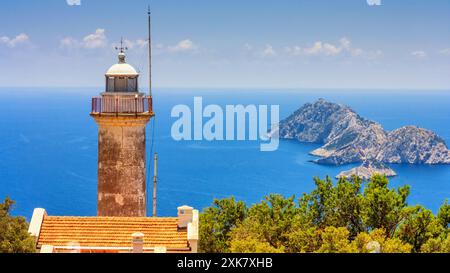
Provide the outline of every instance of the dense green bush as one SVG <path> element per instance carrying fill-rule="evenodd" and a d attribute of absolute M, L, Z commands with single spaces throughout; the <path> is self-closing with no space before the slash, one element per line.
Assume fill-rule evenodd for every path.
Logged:
<path fill-rule="evenodd" d="M 6 198 L 3 203 L 0 203 L 0 253 L 31 253 L 35 251 L 34 241 L 31 237 L 28 232 L 28 224 L 24 217 L 14 217 L 10 215 L 10 212 L 14 203 L 10 198 Z"/>
<path fill-rule="evenodd" d="M 389 181 L 385 176 L 375 175 L 366 183 L 356 177 L 348 179 L 340 178 L 335 185 L 329 177 L 324 180 L 314 178 L 316 187 L 311 193 L 305 194 L 297 200 L 293 196 L 288 198 L 275 194 L 265 197 L 263 201 L 248 208 L 243 202 L 236 202 L 234 198 L 215 200 L 212 206 L 205 209 L 200 215 L 200 250 L 204 252 L 285 252 L 289 253 L 304 252 L 351 252 L 356 253 L 379 252 L 389 253 L 412 252 L 450 252 L 450 237 L 449 233 L 450 213 L 450 205 L 445 201 L 436 217 L 431 211 L 419 206 L 408 206 L 407 200 L 410 190 L 409 186 L 392 189 L 388 187 Z"/>

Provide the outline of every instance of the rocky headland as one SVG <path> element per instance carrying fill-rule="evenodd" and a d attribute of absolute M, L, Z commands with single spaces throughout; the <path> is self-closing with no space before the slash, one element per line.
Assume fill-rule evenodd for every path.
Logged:
<path fill-rule="evenodd" d="M 289 139 L 295 139 L 301 142 L 318 143 L 323 146 L 311 152 L 311 154 L 320 157 L 313 162 L 320 164 L 340 165 L 366 162 L 357 170 L 350 171 L 367 174 L 377 171 L 389 175 L 396 174 L 383 164 L 450 164 L 450 153 L 444 140 L 438 136 L 432 131 L 414 126 L 407 126 L 391 131 L 384 130 L 380 124 L 362 117 L 347 106 L 329 102 L 321 98 L 314 103 L 307 103 L 287 118 L 280 122 L 279 131 L 280 138 Z M 385 163 L 380 165 L 375 163 Z"/>

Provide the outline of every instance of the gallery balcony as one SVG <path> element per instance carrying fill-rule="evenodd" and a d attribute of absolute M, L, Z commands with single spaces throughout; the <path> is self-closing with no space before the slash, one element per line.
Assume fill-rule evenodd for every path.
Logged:
<path fill-rule="evenodd" d="M 104 96 L 100 97 L 96 97 L 92 98 L 92 106 L 91 115 L 98 116 L 104 115 L 111 116 L 146 116 L 148 115 L 153 116 L 152 102 L 152 98 L 148 96 Z"/>

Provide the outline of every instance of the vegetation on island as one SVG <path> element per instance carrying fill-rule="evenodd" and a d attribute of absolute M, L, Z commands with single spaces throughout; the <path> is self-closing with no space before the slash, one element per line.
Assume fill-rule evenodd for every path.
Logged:
<path fill-rule="evenodd" d="M 410 191 L 409 185 L 395 189 L 389 188 L 389 181 L 385 176 L 375 175 L 367 182 L 363 182 L 359 177 L 341 178 L 335 183 L 328 177 L 324 180 L 314 178 L 316 187 L 313 191 L 297 199 L 293 196 L 287 198 L 277 194 L 272 194 L 260 202 L 249 207 L 244 203 L 233 198 L 214 200 L 213 205 L 205 209 L 200 216 L 200 252 L 222 253 L 236 252 L 241 253 L 263 252 L 268 253 L 303 253 L 307 252 L 326 253 L 417 253 L 421 252 L 428 253 L 450 252 L 450 204 L 446 201 L 435 216 L 431 210 L 419 205 L 409 206 L 406 201 Z"/>
<path fill-rule="evenodd" d="M 28 232 L 28 223 L 24 217 L 16 217 L 9 215 L 13 207 L 14 203 L 10 198 L 6 198 L 3 203 L 0 203 L 0 253 L 31 253 L 35 252 L 35 245 L 33 239 Z"/>

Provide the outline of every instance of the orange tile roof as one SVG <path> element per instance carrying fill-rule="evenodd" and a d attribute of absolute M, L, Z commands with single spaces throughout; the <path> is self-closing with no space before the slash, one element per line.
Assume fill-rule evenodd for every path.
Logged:
<path fill-rule="evenodd" d="M 144 247 L 164 246 L 168 249 L 189 249 L 186 229 L 178 229 L 178 218 L 122 217 L 63 217 L 45 216 L 41 228 L 38 240 L 38 246 L 46 245 L 59 246 L 79 245 L 82 247 L 132 247 L 132 234 L 136 232 L 140 232 L 144 234 Z"/>

